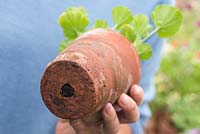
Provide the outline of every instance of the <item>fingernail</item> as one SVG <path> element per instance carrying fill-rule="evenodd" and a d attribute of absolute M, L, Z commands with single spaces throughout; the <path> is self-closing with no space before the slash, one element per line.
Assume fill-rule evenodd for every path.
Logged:
<path fill-rule="evenodd" d="M 110 113 L 111 104 L 109 103 L 105 106 L 105 110 L 104 110 L 107 115 Z"/>
<path fill-rule="evenodd" d="M 120 102 L 122 105 L 126 105 L 128 103 L 128 99 L 126 95 L 124 94 L 122 94 L 120 98 Z"/>
<path fill-rule="evenodd" d="M 138 95 L 139 93 L 140 95 L 140 88 L 139 90 L 140 87 L 136 85 L 135 84 L 133 88 L 134 92 L 133 90 L 134 94 Z"/>

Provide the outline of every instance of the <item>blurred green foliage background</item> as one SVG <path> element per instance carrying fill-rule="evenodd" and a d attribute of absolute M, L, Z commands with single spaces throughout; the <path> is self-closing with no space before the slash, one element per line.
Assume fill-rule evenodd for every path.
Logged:
<path fill-rule="evenodd" d="M 177 6 L 182 10 L 184 17 L 184 21 L 178 33 L 174 37 L 169 40 L 169 45 L 165 48 L 162 62 L 161 63 L 160 69 L 156 77 L 156 81 L 157 91 L 155 99 L 152 103 L 151 107 L 154 113 L 160 110 L 164 110 L 170 113 L 173 124 L 177 128 L 182 132 L 186 132 L 191 129 L 200 128 L 200 0 L 177 0 Z"/>

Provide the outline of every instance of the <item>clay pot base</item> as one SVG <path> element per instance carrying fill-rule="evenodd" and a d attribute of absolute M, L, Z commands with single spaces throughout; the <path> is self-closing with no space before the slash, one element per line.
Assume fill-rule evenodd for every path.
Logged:
<path fill-rule="evenodd" d="M 60 61 L 52 64 L 47 68 L 42 79 L 41 83 L 43 91 L 41 92 L 42 96 L 43 99 L 49 109 L 56 115 L 61 118 L 69 119 L 75 119 L 83 117 L 86 114 L 91 112 L 94 108 L 96 100 L 96 96 L 94 84 L 87 71 L 81 67 L 81 66 L 74 62 L 68 61 Z"/>

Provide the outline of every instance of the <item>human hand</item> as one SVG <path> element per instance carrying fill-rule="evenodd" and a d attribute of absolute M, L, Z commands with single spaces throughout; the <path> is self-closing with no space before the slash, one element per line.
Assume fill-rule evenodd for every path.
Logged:
<path fill-rule="evenodd" d="M 103 127 L 101 131 L 101 133 L 110 134 L 118 134 L 127 133 L 125 134 L 131 133 L 131 130 L 127 123 L 132 123 L 137 121 L 139 118 L 139 113 L 138 106 L 142 103 L 143 97 L 143 91 L 141 87 L 137 85 L 133 85 L 130 89 L 127 96 L 127 94 L 122 94 L 119 98 L 117 102 L 119 102 L 114 107 L 109 103 L 104 107 L 102 111 L 103 123 Z M 68 121 L 61 119 L 59 119 L 56 129 L 56 134 L 77 134 L 75 133 L 82 134 L 93 134 L 95 130 L 96 131 L 100 132 L 100 130 L 99 123 L 94 123 L 86 122 L 82 120 L 68 122 Z M 119 109 L 120 106 L 120 111 Z"/>
<path fill-rule="evenodd" d="M 105 107 L 102 113 L 102 114 L 104 121 L 104 130 L 106 133 L 107 134 L 116 134 L 127 133 L 127 131 L 128 130 L 123 127 L 122 128 L 120 124 L 127 123 L 131 123 L 136 122 L 139 118 L 140 113 L 139 112 L 138 106 L 142 103 L 143 97 L 143 89 L 139 86 L 137 85 L 133 85 L 130 89 L 128 93 L 128 96 L 127 94 L 123 94 L 119 97 L 117 106 L 113 106 L 115 107 L 115 111 L 112 105 L 108 103 Z M 121 109 L 122 110 L 117 110 L 118 108 L 119 106 Z M 125 130 L 126 132 L 124 132 Z"/>

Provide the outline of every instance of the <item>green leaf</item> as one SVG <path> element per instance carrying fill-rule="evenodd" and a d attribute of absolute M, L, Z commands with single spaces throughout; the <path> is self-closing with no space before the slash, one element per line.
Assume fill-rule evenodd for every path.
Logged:
<path fill-rule="evenodd" d="M 63 29 L 65 37 L 71 40 L 76 38 L 81 34 L 84 32 L 85 32 L 86 27 L 88 26 L 89 22 L 87 15 L 87 13 L 84 8 L 80 7 L 73 7 L 68 9 L 67 8 L 66 12 L 62 13 L 59 18 L 58 21 L 61 26 Z"/>
<path fill-rule="evenodd" d="M 108 28 L 108 25 L 106 21 L 104 20 L 96 20 L 94 24 L 93 28 Z"/>
<path fill-rule="evenodd" d="M 160 37 L 169 37 L 175 34 L 178 30 L 182 22 L 183 17 L 181 12 L 178 8 L 167 5 L 163 4 L 165 5 L 160 5 L 156 7 L 154 11 L 152 12 L 151 17 L 155 25 L 158 30 L 157 30 L 159 38 Z"/>
<path fill-rule="evenodd" d="M 150 45 L 148 44 L 138 44 L 137 43 L 136 48 L 141 60 L 149 60 L 147 59 L 151 58 L 152 54 L 152 49 Z"/>
<path fill-rule="evenodd" d="M 66 9 L 66 12 L 75 12 L 73 11 L 79 12 L 83 14 L 85 15 L 83 16 L 88 16 L 88 14 L 85 8 L 83 7 L 70 7 Z"/>
<path fill-rule="evenodd" d="M 134 42 L 136 38 L 136 35 L 134 31 L 132 26 L 129 24 L 126 24 L 122 25 L 122 26 L 120 30 L 120 33 L 130 40 L 132 42 Z"/>
<path fill-rule="evenodd" d="M 143 37 L 147 36 L 150 31 L 152 30 L 152 26 L 149 24 L 149 20 L 148 17 L 142 14 L 139 14 L 133 17 L 133 26 L 134 30 L 137 35 L 137 36 L 142 37 Z"/>
<path fill-rule="evenodd" d="M 117 6 L 113 8 L 112 11 L 112 17 L 115 24 L 115 28 L 117 29 L 121 29 L 119 28 L 124 24 L 130 24 L 130 23 L 132 20 L 132 14 L 131 10 L 126 7 L 122 6 Z"/>
<path fill-rule="evenodd" d="M 62 40 L 59 46 L 59 52 L 61 52 L 67 47 L 70 45 L 71 41 L 67 40 L 63 40 L 63 42 Z"/>

